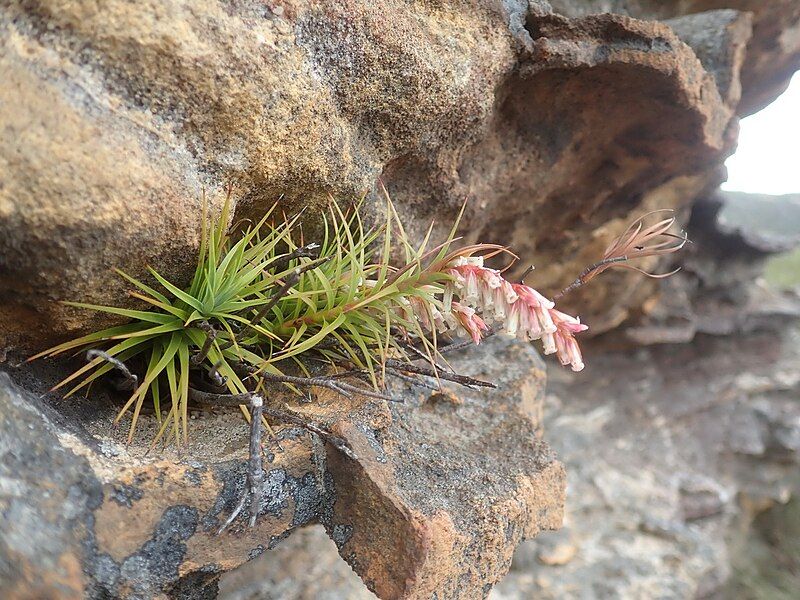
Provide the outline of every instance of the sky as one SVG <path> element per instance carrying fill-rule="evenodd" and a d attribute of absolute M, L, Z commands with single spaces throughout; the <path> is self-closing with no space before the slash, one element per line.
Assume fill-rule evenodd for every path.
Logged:
<path fill-rule="evenodd" d="M 725 190 L 773 194 L 800 193 L 800 72 L 794 76 L 788 90 L 765 109 L 742 120 L 737 152 L 727 160 L 728 181 L 721 187 Z"/>

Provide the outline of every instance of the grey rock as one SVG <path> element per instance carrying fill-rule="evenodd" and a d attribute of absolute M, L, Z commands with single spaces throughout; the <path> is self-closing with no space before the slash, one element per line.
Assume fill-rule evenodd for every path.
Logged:
<path fill-rule="evenodd" d="M 110 428 L 118 398 L 99 385 L 88 398 L 63 400 L 54 394 L 33 395 L 0 371 L 0 593 L 1 598 L 217 598 L 221 576 L 263 555 L 263 562 L 295 531 L 309 524 L 323 524 L 333 540 L 329 543 L 361 576 L 367 585 L 385 597 L 409 598 L 435 594 L 485 595 L 510 567 L 512 553 L 521 540 L 561 525 L 565 479 L 562 466 L 537 434 L 544 384 L 543 363 L 532 347 L 496 336 L 477 348 L 452 356 L 452 364 L 462 373 L 493 380 L 501 389 L 490 391 L 436 392 L 399 382 L 391 393 L 403 402 L 391 405 L 377 399 L 316 396 L 313 405 L 298 403 L 293 410 L 314 410 L 313 419 L 345 438 L 359 459 L 345 458 L 296 427 L 276 427 L 280 447 L 267 462 L 259 521 L 251 530 L 242 516 L 220 537 L 216 530 L 244 493 L 247 424 L 234 410 L 209 413 L 192 420 L 191 444 L 179 453 L 172 448 L 149 453 L 149 441 L 159 426 L 154 414 L 140 413 L 139 437 L 126 446 L 124 431 Z M 48 388 L 47 378 L 58 378 L 58 364 L 46 368 L 10 367 L 14 379 L 40 391 Z M 275 395 L 270 401 L 292 401 Z"/>
<path fill-rule="evenodd" d="M 119 573 L 98 555 L 92 538 L 93 520 L 92 512 L 102 501 L 102 487 L 86 460 L 61 447 L 48 413 L 35 398 L 15 386 L 7 375 L 0 372 L 0 507 L 2 522 L 0 529 L 0 596 L 7 597 L 78 598 L 84 589 L 84 567 L 94 576 L 97 585 L 88 596 L 99 598 L 105 583 L 116 583 Z M 35 583 L 27 579 L 29 573 L 38 573 Z M 77 557 L 83 555 L 88 559 L 84 566 Z"/>
<path fill-rule="evenodd" d="M 800 194 L 789 194 L 780 196 L 724 191 L 717 194 L 716 199 L 721 204 L 716 216 L 716 227 L 721 233 L 731 236 L 738 236 L 744 246 L 765 254 L 771 254 L 790 251 L 800 245 Z"/>
<path fill-rule="evenodd" d="M 683 42 L 691 47 L 706 70 L 714 76 L 720 95 L 730 103 L 737 104 L 741 96 L 741 84 L 739 79 L 731 76 L 744 57 L 747 43 L 750 38 L 752 27 L 752 14 L 730 9 L 723 9 L 678 17 L 666 20 Z"/>
<path fill-rule="evenodd" d="M 781 373 L 800 361 L 800 330 L 796 326 L 782 339 L 768 334 L 714 338 L 700 337 L 689 343 L 626 353 L 596 351 L 581 378 L 570 378 L 552 370 L 543 426 L 567 466 L 569 480 L 565 530 L 524 543 L 516 554 L 512 571 L 493 593 L 495 600 L 521 600 L 525 598 L 684 598 L 723 593 L 731 572 L 731 557 L 738 547 L 732 540 L 751 523 L 754 508 L 782 502 L 800 491 L 796 474 L 798 454 L 794 427 L 800 414 L 797 389 L 788 389 L 781 382 Z M 539 556 L 556 542 L 575 545 L 574 557 L 559 566 L 544 564 Z M 746 374 L 760 385 L 743 394 L 735 379 Z"/>

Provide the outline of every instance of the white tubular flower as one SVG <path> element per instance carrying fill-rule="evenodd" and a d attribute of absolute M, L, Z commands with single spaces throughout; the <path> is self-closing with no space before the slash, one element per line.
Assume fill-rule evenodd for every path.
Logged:
<path fill-rule="evenodd" d="M 570 365 L 577 372 L 584 367 L 580 350 L 574 335 L 589 328 L 577 319 L 555 309 L 555 304 L 531 287 L 523 284 L 513 284 L 504 279 L 499 271 L 483 267 L 483 256 L 470 257 L 459 257 L 449 264 L 444 272 L 452 277 L 452 282 L 445 286 L 444 297 L 445 318 L 450 311 L 476 342 L 480 339 L 480 332 L 486 330 L 485 321 L 473 313 L 476 309 L 482 311 L 483 317 L 503 324 L 503 332 L 524 341 L 542 340 L 544 354 L 557 354 L 561 364 Z M 461 303 L 452 301 L 455 295 Z"/>

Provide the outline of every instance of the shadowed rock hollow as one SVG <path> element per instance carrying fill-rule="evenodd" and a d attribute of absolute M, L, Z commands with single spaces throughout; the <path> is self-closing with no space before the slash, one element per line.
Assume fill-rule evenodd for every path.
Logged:
<path fill-rule="evenodd" d="M 185 456 L 145 457 L 143 440 L 125 449 L 108 429 L 116 400 L 99 389 L 84 403 L 35 398 L 61 369 L 31 371 L 13 366 L 32 351 L 102 324 L 97 316 L 61 305 L 60 300 L 112 303 L 133 302 L 113 267 L 141 277 L 149 264 L 181 284 L 195 266 L 203 188 L 214 212 L 219 212 L 223 188 L 234 183 L 237 219 L 259 216 L 276 202 L 288 213 L 306 208 L 308 230 L 330 194 L 343 201 L 366 194 L 371 217 L 382 213 L 381 184 L 385 186 L 417 240 L 434 218 L 437 236 L 448 230 L 465 197 L 469 199 L 461 230 L 467 240 L 509 244 L 535 271 L 529 282 L 551 295 L 595 259 L 632 217 L 657 208 L 676 207 L 685 222 L 692 201 L 717 187 L 736 139 L 737 117 L 766 104 L 782 90 L 800 59 L 797 2 L 573 2 L 568 0 L 484 2 L 165 1 L 78 3 L 42 0 L 0 7 L 0 361 L 13 377 L 1 380 L 0 440 L 0 483 L 12 493 L 1 498 L 0 576 L 6 596 L 69 597 L 215 597 L 221 575 L 268 550 L 301 525 L 320 522 L 357 573 L 382 598 L 480 598 L 509 570 L 513 548 L 524 538 L 560 525 L 565 474 L 538 431 L 544 373 L 533 350 L 495 341 L 463 359 L 466 371 L 490 376 L 504 386 L 500 394 L 431 396 L 405 389 L 405 407 L 327 399 L 298 407 L 333 427 L 357 449 L 362 460 L 349 464 L 291 428 L 281 430 L 283 452 L 275 453 L 258 528 L 216 538 L 210 534 L 241 493 L 245 426 L 234 414 L 197 414 L 195 441 Z M 624 343 L 650 343 L 664 332 L 691 337 L 706 330 L 699 303 L 684 330 L 668 305 L 657 302 L 664 289 L 627 272 L 613 272 L 565 302 L 599 333 L 631 321 Z"/>

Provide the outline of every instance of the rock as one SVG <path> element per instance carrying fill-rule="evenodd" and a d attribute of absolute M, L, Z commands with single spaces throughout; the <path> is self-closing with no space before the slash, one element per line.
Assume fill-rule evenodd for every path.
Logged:
<path fill-rule="evenodd" d="M 327 536 L 322 525 L 314 525 L 299 530 L 271 551 L 260 556 L 232 572 L 223 576 L 220 581 L 220 596 L 228 600 L 376 600 L 376 596 L 369 591 L 346 563 L 340 559 L 335 542 Z"/>
<path fill-rule="evenodd" d="M 343 422 L 333 430 L 342 435 L 362 459 L 357 466 L 340 456 L 332 456 L 329 467 L 335 479 L 352 483 L 338 490 L 330 522 L 325 524 L 341 553 L 380 598 L 481 597 L 508 571 L 516 544 L 544 529 L 559 528 L 562 520 L 564 473 L 521 416 L 535 414 L 543 390 L 538 384 L 544 373 L 537 368 L 514 380 L 516 384 L 527 387 L 504 399 L 497 394 L 486 395 L 484 403 L 467 402 L 459 406 L 426 402 L 393 410 L 392 421 L 399 424 L 376 455 L 370 451 L 381 439 L 357 424 Z M 515 364 L 532 350 L 512 347 L 504 355 L 492 357 L 501 369 Z M 492 381 L 500 373 L 488 373 L 485 364 L 477 370 L 481 377 Z M 474 362 L 479 356 L 474 351 L 469 354 Z"/>
<path fill-rule="evenodd" d="M 784 91 L 793 73 L 800 68 L 800 6 L 793 0 L 780 0 L 765 2 L 757 0 L 550 0 L 555 10 L 569 16 L 578 16 L 602 12 L 622 13 L 641 19 L 665 19 L 672 23 L 672 19 L 679 18 L 684 23 L 696 19 L 696 30 L 702 37 L 713 36 L 713 31 L 702 32 L 701 27 L 710 20 L 708 14 L 722 8 L 752 14 L 752 37 L 747 47 L 745 61 L 742 66 L 741 79 L 743 95 L 737 109 L 738 113 L 744 116 L 754 113 L 768 104 Z M 686 39 L 687 44 L 692 45 L 690 40 Z"/>
<path fill-rule="evenodd" d="M 146 453 L 157 423 L 154 415 L 145 415 L 134 445 L 124 447 L 125 431 L 108 431 L 116 409 L 112 398 L 96 393 L 92 399 L 74 400 L 44 404 L 0 373 L 0 482 L 5 493 L 0 499 L 0 594 L 4 597 L 113 598 L 188 597 L 216 598 L 221 575 L 272 549 L 296 529 L 311 523 L 322 523 L 342 556 L 380 598 L 482 597 L 509 569 L 513 552 L 521 540 L 560 526 L 564 500 L 564 470 L 537 433 L 544 379 L 541 361 L 531 347 L 496 338 L 481 346 L 452 360 L 460 372 L 497 381 L 501 390 L 484 393 L 458 391 L 461 403 L 430 402 L 425 389 L 398 385 L 393 391 L 402 404 L 321 394 L 312 402 L 292 407 L 344 436 L 360 458 L 356 462 L 327 450 L 296 427 L 278 428 L 281 451 L 272 447 L 266 466 L 266 484 L 257 527 L 249 530 L 241 517 L 220 537 L 215 533 L 243 492 L 247 426 L 239 414 L 211 413 L 194 420 L 190 448 L 185 452 Z M 27 382 L 26 370 L 15 370 L 14 377 Z"/>
<path fill-rule="evenodd" d="M 114 408 L 107 403 L 84 415 L 84 423 L 60 416 L 12 383 L 6 373 L 0 373 L 0 395 L 3 448 L 0 465 L 3 488 L 13 492 L 0 499 L 4 519 L 0 531 L 0 559 L 4 566 L 0 578 L 1 596 L 12 598 L 149 598 L 165 593 L 171 597 L 215 597 L 216 581 L 221 573 L 253 557 L 292 528 L 314 517 L 313 506 L 323 502 L 312 477 L 305 477 L 307 470 L 315 471 L 302 441 L 284 440 L 287 452 L 278 456 L 269 469 L 264 514 L 256 530 L 219 539 L 213 535 L 223 511 L 231 511 L 242 491 L 243 465 L 241 460 L 193 461 L 133 458 L 134 453 L 106 436 Z M 103 427 L 105 439 L 88 436 L 81 426 Z M 205 423 L 221 442 L 220 421 Z M 229 439 L 238 433 L 243 447 L 243 433 L 232 428 Z M 208 450 L 222 455 L 225 448 L 215 447 Z M 201 429 L 198 436 L 209 435 Z"/>
<path fill-rule="evenodd" d="M 433 174 L 420 178 L 418 163 L 407 160 L 383 175 L 390 193 L 399 203 L 409 196 L 432 207 L 445 194 L 451 195 L 453 211 L 465 195 L 478 200 L 467 206 L 465 226 L 468 241 L 487 240 L 508 244 L 536 270 L 531 280 L 541 289 L 554 293 L 572 281 L 585 266 L 596 261 L 613 237 L 620 235 L 633 216 L 654 208 L 681 206 L 696 193 L 719 180 L 718 164 L 732 149 L 733 131 L 729 129 L 734 110 L 721 99 L 713 77 L 706 73 L 695 55 L 666 25 L 611 15 L 595 15 L 574 20 L 533 10 L 527 15 L 523 52 L 518 72 L 499 89 L 495 117 L 484 139 L 470 148 L 460 148 L 443 175 L 440 160 L 432 166 Z M 566 307 L 584 317 L 596 333 L 622 322 L 631 307 L 641 303 L 650 289 L 646 282 L 630 280 L 625 272 L 614 272 L 589 291 L 579 290 L 564 301 Z M 454 186 L 450 174 L 460 177 Z M 725 41 L 740 46 L 740 39 Z"/>
<path fill-rule="evenodd" d="M 662 295 L 639 324 L 635 322 L 621 334 L 609 334 L 591 342 L 586 351 L 595 357 L 578 379 L 558 371 L 551 372 L 543 426 L 568 467 L 568 497 L 564 531 L 522 544 L 515 557 L 512 572 L 497 588 L 498 598 L 625 597 L 728 597 L 734 556 L 748 543 L 741 539 L 758 513 L 798 495 L 796 469 L 800 454 L 800 409 L 798 405 L 800 348 L 797 301 L 787 295 L 784 307 L 796 307 L 784 313 L 764 299 L 781 296 L 758 282 L 770 252 L 790 249 L 800 229 L 795 198 L 719 193 L 696 204 L 688 228 L 694 243 L 678 263 L 684 270 L 663 283 Z M 537 558 L 561 544 L 577 545 L 579 552 L 565 565 L 548 565 Z M 618 337 L 653 346 L 624 349 Z"/>
<path fill-rule="evenodd" d="M 570 544 L 558 544 L 550 551 L 544 551 L 539 553 L 538 558 L 541 563 L 550 566 L 561 566 L 570 562 L 575 556 L 578 550 L 577 546 Z"/>
<path fill-rule="evenodd" d="M 384 204 L 376 184 L 381 178 L 418 239 L 435 215 L 440 237 L 450 226 L 465 196 L 471 197 L 462 227 L 469 239 L 512 244 L 526 264 L 537 264 L 535 285 L 552 294 L 595 258 L 631 217 L 656 207 L 680 206 L 721 179 L 720 165 L 733 148 L 735 99 L 748 21 L 742 15 L 710 20 L 702 55 L 713 76 L 667 25 L 612 14 L 570 18 L 551 13 L 545 3 L 480 3 L 467 12 L 457 3 L 396 8 L 393 3 L 354 0 L 344 3 L 292 2 L 271 8 L 261 3 L 185 3 L 180 0 L 139 3 L 135 10 L 124 0 L 109 0 L 100 6 L 45 0 L 37 3 L 9 3 L 0 10 L 3 139 L 0 146 L 0 346 L 32 351 L 101 323 L 99 317 L 58 304 L 58 300 L 129 303 L 128 286 L 111 271 L 116 267 L 141 277 L 148 263 L 178 283 L 185 282 L 194 264 L 203 186 L 215 215 L 228 182 L 235 182 L 236 219 L 260 215 L 280 198 L 283 211 L 319 206 L 331 194 L 345 200 L 368 193 L 367 208 L 376 214 Z M 572 302 L 597 332 L 614 326 L 647 297 L 652 288 L 620 271 Z"/>
<path fill-rule="evenodd" d="M 682 516 L 685 521 L 691 521 L 705 518 L 721 513 L 731 500 L 731 494 L 713 479 L 695 474 L 688 474 L 683 480 L 680 485 Z"/>
<path fill-rule="evenodd" d="M 752 39 L 748 47 L 746 60 L 742 70 L 742 85 L 745 91 L 738 108 L 739 114 L 745 116 L 758 111 L 767 105 L 786 89 L 794 72 L 800 69 L 800 6 L 792 0 L 781 0 L 770 2 L 761 2 L 757 0 L 737 0 L 726 4 L 736 9 L 751 12 L 754 18 Z M 717 2 L 704 2 L 700 0 L 704 4 L 720 4 Z"/>
<path fill-rule="evenodd" d="M 683 254 L 680 273 L 660 283 L 661 295 L 649 304 L 638 318 L 632 319 L 623 335 L 638 344 L 689 342 L 696 334 L 729 335 L 735 333 L 763 330 L 780 332 L 786 320 L 800 316 L 800 299 L 793 294 L 777 291 L 764 284 L 762 275 L 767 261 L 774 254 L 788 251 L 800 244 L 800 195 L 775 196 L 729 192 L 717 192 L 695 203 L 688 227 L 689 236 L 693 243 Z"/>
<path fill-rule="evenodd" d="M 786 252 L 800 246 L 800 194 L 790 194 L 778 196 L 725 191 L 717 193 L 709 202 L 717 204 L 719 208 L 715 216 L 716 220 L 713 226 L 717 228 L 721 234 L 728 236 L 738 236 L 737 242 L 743 247 L 756 253 L 771 254 Z"/>
<path fill-rule="evenodd" d="M 800 331 L 795 324 L 784 337 L 771 333 L 695 338 L 692 342 L 625 351 L 598 350 L 580 378 L 552 370 L 545 405 L 544 429 L 568 469 L 568 492 L 564 530 L 521 544 L 510 573 L 495 589 L 498 600 L 577 597 L 730 597 L 723 591 L 731 574 L 731 557 L 736 551 L 739 538 L 759 511 L 797 495 L 797 449 L 793 442 L 800 413 L 797 385 L 786 386 L 783 373 L 794 370 L 800 359 Z M 570 561 L 561 565 L 549 565 L 538 559 L 564 543 L 580 549 Z M 748 441 L 748 452 L 742 453 L 741 432 L 761 436 L 761 452 Z M 748 390 L 735 381 L 742 374 L 759 383 Z"/>
<path fill-rule="evenodd" d="M 104 556 L 91 555 L 83 565 L 81 559 L 85 543 L 91 553 L 93 539 L 86 533 L 92 524 L 92 510 L 102 503 L 103 494 L 101 484 L 86 461 L 59 444 L 51 425 L 32 397 L 13 385 L 7 375 L 0 373 L 0 429 L 2 433 L 0 444 L 0 511 L 3 516 L 0 534 L 0 593 L 7 598 L 81 598 L 85 589 L 84 565 L 97 568 L 99 579 L 117 579 L 119 570 L 107 569 Z"/>
<path fill-rule="evenodd" d="M 732 77 L 742 64 L 747 44 L 750 40 L 752 31 L 752 14 L 729 9 L 692 14 L 664 21 L 672 28 L 681 40 L 691 47 L 706 70 L 713 76 L 719 92 L 728 105 L 737 106 L 741 97 L 741 83 L 737 77 Z"/>

